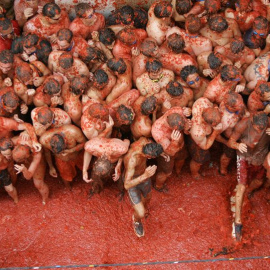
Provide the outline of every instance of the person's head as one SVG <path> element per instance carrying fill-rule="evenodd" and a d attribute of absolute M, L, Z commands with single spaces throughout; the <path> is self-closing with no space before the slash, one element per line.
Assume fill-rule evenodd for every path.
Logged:
<path fill-rule="evenodd" d="M 26 5 L 32 8 L 34 8 L 38 7 L 38 2 L 40 1 L 36 0 L 26 0 L 24 1 L 28 4 Z"/>
<path fill-rule="evenodd" d="M 96 88 L 101 90 L 102 89 L 109 83 L 109 77 L 107 73 L 103 70 L 101 69 L 97 69 L 94 73 L 93 84 L 95 88 L 96 86 Z"/>
<path fill-rule="evenodd" d="M 57 43 L 60 49 L 60 50 L 64 50 L 68 49 L 72 40 L 73 36 L 73 35 L 72 31 L 67 28 L 61 28 L 57 33 Z"/>
<path fill-rule="evenodd" d="M 120 20 L 122 24 L 127 25 L 128 25 L 132 24 L 134 17 L 134 11 L 132 7 L 128 5 L 124 5 L 126 6 L 121 7 L 119 11 L 120 16 Z"/>
<path fill-rule="evenodd" d="M 39 42 L 39 46 L 38 46 L 36 51 L 36 55 L 39 61 L 42 61 L 46 66 L 48 63 L 48 59 L 49 55 L 52 51 L 52 47 L 49 41 L 47 40 L 42 40 Z"/>
<path fill-rule="evenodd" d="M 266 18 L 262 16 L 257 16 L 259 17 L 256 17 L 253 23 L 252 30 L 253 28 L 253 32 L 252 35 L 257 39 L 265 39 L 268 33 L 269 28 L 269 24 L 267 18 Z"/>
<path fill-rule="evenodd" d="M 167 122 L 171 129 L 174 130 L 182 131 L 184 129 L 185 123 L 185 118 L 181 115 L 177 113 L 172 113 L 167 116 Z"/>
<path fill-rule="evenodd" d="M 252 125 L 255 130 L 259 133 L 263 132 L 267 127 L 268 125 L 268 117 L 266 113 L 264 112 L 258 112 L 254 114 L 252 118 Z"/>
<path fill-rule="evenodd" d="M 23 44 L 24 36 L 18 36 L 16 37 L 12 40 L 11 49 L 10 49 L 14 55 L 23 53 Z"/>
<path fill-rule="evenodd" d="M 101 120 L 103 122 L 108 122 L 109 120 L 109 112 L 108 108 L 103 105 L 100 103 L 95 103 L 91 105 L 90 105 L 88 109 L 88 114 L 93 118 Z"/>
<path fill-rule="evenodd" d="M 216 107 L 211 107 L 203 110 L 202 117 L 204 121 L 208 124 L 213 127 L 217 126 L 220 123 L 221 119 L 221 115 L 219 109 Z"/>
<path fill-rule="evenodd" d="M 6 74 L 12 69 L 14 61 L 14 54 L 9 50 L 4 50 L 0 52 L 0 69 L 4 75 L 5 74 Z"/>
<path fill-rule="evenodd" d="M 109 160 L 105 157 L 100 157 L 102 158 L 98 158 L 93 165 L 93 167 L 91 173 L 91 180 L 92 178 L 94 182 L 98 181 L 100 185 L 99 184 L 99 188 L 95 184 L 94 192 L 99 194 L 103 187 L 103 181 L 105 181 L 111 177 L 111 173 L 113 168 L 113 166 Z"/>
<path fill-rule="evenodd" d="M 224 82 L 229 82 L 227 81 L 234 82 L 239 82 L 241 79 L 242 78 L 241 73 L 239 69 L 233 65 L 224 65 L 221 70 L 220 74 L 221 76 L 221 80 Z"/>
<path fill-rule="evenodd" d="M 58 24 L 61 17 L 61 11 L 60 7 L 57 4 L 53 3 L 48 3 L 43 6 L 42 13 L 45 17 L 47 17 L 49 23 L 52 24 Z"/>
<path fill-rule="evenodd" d="M 250 8 L 251 0 L 236 0 L 235 3 L 236 12 L 237 11 L 242 13 L 244 12 L 248 12 Z"/>
<path fill-rule="evenodd" d="M 9 113 L 13 113 L 17 108 L 19 104 L 19 99 L 17 95 L 13 92 L 10 91 L 2 95 L 1 102 L 2 100 L 2 107 L 5 111 Z"/>
<path fill-rule="evenodd" d="M 71 68 L 74 62 L 74 60 L 72 54 L 68 52 L 65 52 L 61 54 L 59 58 L 59 65 L 62 69 L 67 70 Z"/>
<path fill-rule="evenodd" d="M 194 14 L 190 14 L 186 19 L 185 24 L 186 31 L 191 34 L 195 34 L 199 33 L 200 30 L 202 25 L 201 26 L 201 22 L 200 18 L 199 18 L 195 15 Z"/>
<path fill-rule="evenodd" d="M 162 64 L 159 60 L 152 58 L 150 58 L 146 63 L 146 71 L 148 72 L 150 79 L 159 79 L 162 73 L 163 67 L 162 69 Z"/>
<path fill-rule="evenodd" d="M 159 144 L 155 142 L 150 142 L 146 144 L 145 144 L 142 149 L 142 153 L 148 158 L 150 159 L 151 158 L 156 158 L 160 156 L 163 152 L 163 147 Z"/>
<path fill-rule="evenodd" d="M 104 44 L 107 48 L 112 49 L 115 43 L 116 37 L 115 33 L 114 32 L 111 28 L 104 28 L 100 30 L 99 31 L 99 41 Z"/>
<path fill-rule="evenodd" d="M 63 135 L 59 133 L 54 134 L 51 138 L 50 141 L 50 143 L 51 151 L 55 154 L 59 154 L 66 149 L 66 143 Z"/>
<path fill-rule="evenodd" d="M 191 10 L 192 6 L 192 4 L 190 0 L 176 0 L 176 2 L 175 7 L 178 14 L 183 15 L 187 13 Z"/>
<path fill-rule="evenodd" d="M 39 39 L 39 37 L 38 36 L 34 34 L 29 34 L 31 35 L 24 36 L 23 41 L 23 50 L 28 54 L 34 53 L 36 51 L 36 47 L 38 43 Z"/>
<path fill-rule="evenodd" d="M 93 63 L 106 62 L 107 60 L 106 56 L 105 55 L 102 51 L 97 48 L 89 46 L 87 46 L 86 50 L 82 53 L 79 55 L 83 62 L 87 63 L 85 64 Z"/>
<path fill-rule="evenodd" d="M 37 121 L 44 126 L 50 125 L 49 126 L 52 124 L 54 118 L 54 114 L 52 110 L 48 107 L 44 106 L 45 107 L 41 107 L 38 111 L 37 116 Z"/>
<path fill-rule="evenodd" d="M 172 10 L 173 12 L 172 6 L 171 4 L 165 1 L 160 1 L 162 2 L 159 2 L 155 5 L 154 10 L 154 14 L 157 18 L 161 19 L 162 18 L 168 18 L 172 16 Z"/>
<path fill-rule="evenodd" d="M 25 63 L 21 63 L 20 65 L 16 66 L 15 71 L 16 76 L 20 81 L 26 85 L 32 85 L 33 83 L 33 72 L 29 64 Z"/>
<path fill-rule="evenodd" d="M 13 39 L 14 37 L 14 30 L 12 22 L 10 19 L 3 17 L 5 18 L 1 18 L 0 23 L 0 35 L 2 38 L 3 39 Z"/>
<path fill-rule="evenodd" d="M 173 97 L 181 97 L 179 96 L 183 95 L 184 91 L 182 85 L 177 81 L 171 81 L 167 84 L 166 89 L 167 93 Z"/>
<path fill-rule="evenodd" d="M 134 27 L 136 28 L 145 29 L 148 21 L 148 13 L 142 8 L 139 7 L 134 9 Z"/>
<path fill-rule="evenodd" d="M 224 31 L 228 28 L 228 24 L 225 18 L 221 15 L 214 15 L 210 17 L 208 21 L 209 28 L 213 31 L 218 33 L 222 33 Z"/>
<path fill-rule="evenodd" d="M 242 96 L 238 93 L 234 92 L 229 92 L 223 97 L 224 104 L 226 108 L 229 112 L 234 113 L 238 115 L 242 115 L 244 113 L 245 107 Z"/>
<path fill-rule="evenodd" d="M 110 13 L 109 16 L 106 17 L 106 25 L 109 26 L 116 25 L 121 23 L 120 16 L 120 11 L 121 10 L 117 9 L 116 10 Z"/>
<path fill-rule="evenodd" d="M 79 3 L 79 4 L 75 6 L 75 10 L 76 14 L 77 17 L 85 19 L 91 19 L 95 12 L 93 8 L 87 3 Z"/>
<path fill-rule="evenodd" d="M 117 58 L 112 58 L 107 61 L 107 65 L 114 73 L 119 74 L 124 74 L 126 72 L 127 66 L 123 59 L 122 58 L 116 59 Z"/>
<path fill-rule="evenodd" d="M 152 114 L 155 110 L 157 106 L 157 98 L 153 96 L 150 96 L 148 97 L 142 102 L 141 107 L 141 112 L 142 114 L 147 116 L 148 115 Z"/>
<path fill-rule="evenodd" d="M 70 89 L 71 93 L 72 93 L 77 96 L 80 95 L 82 95 L 88 88 L 89 82 L 89 78 L 87 76 L 83 75 L 79 76 L 76 76 L 71 79 L 70 84 Z"/>
<path fill-rule="evenodd" d="M 118 32 L 117 36 L 118 40 L 125 44 L 125 45 L 132 46 L 136 44 L 137 42 L 137 40 L 134 30 L 130 28 L 126 28 L 122 29 L 122 30 Z"/>
<path fill-rule="evenodd" d="M 130 125 L 133 121 L 135 117 L 135 114 L 133 110 L 130 106 L 128 106 L 121 104 L 117 109 L 116 114 L 116 118 L 119 124 L 122 125 Z"/>
<path fill-rule="evenodd" d="M 182 69 L 180 73 L 180 77 L 187 83 L 190 88 L 198 88 L 200 85 L 200 77 L 198 73 L 198 69 L 194 66 L 193 65 L 189 65 L 182 68 Z"/>
<path fill-rule="evenodd" d="M 245 45 L 242 39 L 243 38 L 237 37 L 236 37 L 231 41 L 230 46 L 230 48 L 232 53 L 237 54 L 243 51 L 245 47 Z"/>
<path fill-rule="evenodd" d="M 262 80 L 258 81 L 254 91 L 260 96 L 262 101 L 270 101 L 270 86 L 268 82 L 264 81 L 260 81 Z"/>
<path fill-rule="evenodd" d="M 183 50 L 185 46 L 185 42 L 181 35 L 177 34 L 178 33 L 174 33 L 167 37 L 167 41 L 168 47 L 171 51 L 177 54 L 181 53 Z"/>
<path fill-rule="evenodd" d="M 31 153 L 31 148 L 27 145 L 22 145 L 18 144 L 20 145 L 15 146 L 12 152 L 12 159 L 17 163 L 21 163 L 25 161 L 30 157 Z"/>
<path fill-rule="evenodd" d="M 210 68 L 214 70 L 218 69 L 218 67 L 219 69 L 222 63 L 221 55 L 219 53 L 211 52 L 207 58 L 207 63 L 208 63 Z"/>
<path fill-rule="evenodd" d="M 12 157 L 12 150 L 14 146 L 14 145 L 11 139 L 9 138 L 4 138 L 0 139 L 0 151 L 3 156 L 8 160 L 10 160 Z"/>
<path fill-rule="evenodd" d="M 141 43 L 140 48 L 140 50 L 142 54 L 148 57 L 155 57 L 157 55 L 158 51 L 158 46 L 155 40 L 153 39 L 147 38 Z"/>
<path fill-rule="evenodd" d="M 47 78 L 45 82 L 44 81 L 43 90 L 44 93 L 49 95 L 50 96 L 60 96 L 61 92 L 61 86 L 59 82 L 53 78 Z"/>
<path fill-rule="evenodd" d="M 206 10 L 208 14 L 214 14 L 218 13 L 218 12 L 221 8 L 221 1 L 219 0 L 205 0 L 204 4 L 205 8 L 205 10 Z"/>

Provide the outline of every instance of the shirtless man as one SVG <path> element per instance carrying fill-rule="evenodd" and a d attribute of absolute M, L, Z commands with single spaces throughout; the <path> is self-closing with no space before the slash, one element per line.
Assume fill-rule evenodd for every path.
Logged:
<path fill-rule="evenodd" d="M 221 120 L 221 116 L 218 108 L 214 108 L 213 104 L 206 98 L 202 97 L 197 100 L 193 105 L 192 110 L 192 126 L 190 132 L 191 138 L 189 142 L 189 151 L 191 155 L 190 169 L 192 176 L 196 179 L 200 178 L 199 170 L 204 163 L 210 160 L 210 154 L 208 150 L 214 142 L 217 136 L 221 133 L 222 127 Z"/>
<path fill-rule="evenodd" d="M 42 151 L 35 152 L 31 138 L 26 139 L 19 136 L 11 138 L 15 146 L 12 152 L 12 156 L 13 160 L 17 163 L 14 167 L 17 174 L 22 173 L 25 179 L 30 180 L 33 178 L 34 185 L 38 190 L 41 195 L 43 204 L 44 206 L 47 202 L 49 194 L 49 189 L 47 185 L 44 181 L 46 170 L 46 165 L 44 157 Z"/>
<path fill-rule="evenodd" d="M 75 57 L 74 58 L 70 52 L 57 51 L 53 51 L 49 56 L 48 64 L 48 68 L 54 73 L 58 73 L 62 75 L 65 81 L 70 80 L 74 77 L 80 75 L 84 75 L 88 77 L 90 76 L 90 74 L 88 68 L 85 63 L 80 60 L 79 58 Z"/>
<path fill-rule="evenodd" d="M 133 226 L 135 233 L 138 237 L 144 236 L 144 231 L 142 221 L 148 211 L 148 206 L 150 202 L 151 196 L 151 177 L 155 174 L 157 167 L 155 165 L 147 167 L 147 159 L 157 158 L 162 154 L 163 150 L 161 145 L 153 142 L 145 137 L 141 137 L 139 140 L 131 144 L 130 148 L 128 152 L 124 158 L 124 165 L 125 169 L 124 176 L 124 186 L 128 193 L 132 204 L 134 209 L 134 213 L 132 217 L 133 221 Z"/>
<path fill-rule="evenodd" d="M 0 88 L 4 87 L 5 86 L 10 86 L 12 85 L 12 81 L 14 74 L 14 57 L 13 53 L 9 50 L 4 50 L 0 52 Z"/>
<path fill-rule="evenodd" d="M 0 116 L 9 117 L 14 114 L 19 105 L 19 99 L 17 95 L 14 92 L 12 87 L 5 87 L 0 90 Z M 28 111 L 23 109 L 26 109 L 24 108 L 23 108 L 22 113 L 24 112 L 25 113 Z"/>
<path fill-rule="evenodd" d="M 163 43 L 165 39 L 165 35 L 172 23 L 171 19 L 172 13 L 172 6 L 171 4 L 164 1 L 162 2 L 158 2 L 151 5 L 148 12 L 148 22 L 146 28 L 147 33 L 149 37 L 154 38 L 158 44 L 159 46 Z"/>
<path fill-rule="evenodd" d="M 93 8 L 87 3 L 80 3 L 75 6 L 76 16 L 78 17 L 74 19 L 70 25 L 69 29 L 73 32 L 74 36 L 80 36 L 84 39 L 86 40 L 91 38 L 91 34 L 93 31 L 97 31 L 105 27 L 105 19 L 103 15 L 99 13 L 96 13 Z"/>
<path fill-rule="evenodd" d="M 211 40 L 214 47 L 218 45 L 223 46 L 231 42 L 231 40 L 235 37 L 241 37 L 241 33 L 237 24 L 235 20 L 229 18 L 225 19 L 222 15 L 212 15 L 208 20 L 208 22 L 206 26 L 200 30 L 201 35 Z"/>
<path fill-rule="evenodd" d="M 128 61 L 121 58 L 119 59 L 118 59 L 113 58 L 108 60 L 107 65 L 108 67 L 113 73 L 117 78 L 116 84 L 115 84 L 110 93 L 107 97 L 106 100 L 107 103 L 117 98 L 127 91 L 131 90 L 132 86 L 132 70 L 131 63 Z"/>
<path fill-rule="evenodd" d="M 34 17 L 25 23 L 23 29 L 24 32 L 29 33 L 35 34 L 39 36 L 47 39 L 53 42 L 56 40 L 56 34 L 60 29 L 64 28 L 68 28 L 70 23 L 68 16 L 66 12 L 60 9 L 60 8 L 57 4 L 51 3 L 49 3 L 44 6 L 42 10 L 42 14 L 40 14 Z"/>
<path fill-rule="evenodd" d="M 193 93 L 193 99 L 196 100 L 204 95 L 204 93 L 207 88 L 209 84 L 209 82 L 207 79 L 200 77 L 198 73 L 198 69 L 195 66 L 191 65 L 187 65 L 189 66 L 186 66 L 181 70 L 180 75 L 181 79 L 192 89 Z"/>
<path fill-rule="evenodd" d="M 54 155 L 55 159 L 55 163 L 61 177 L 66 187 L 70 187 L 69 183 L 75 178 L 77 174 L 76 170 L 76 166 L 82 170 L 83 149 L 85 144 L 86 140 L 81 130 L 77 127 L 73 125 L 64 125 L 57 128 L 53 128 L 45 132 L 40 138 L 40 142 L 44 148 L 49 149 Z"/>
<path fill-rule="evenodd" d="M 243 227 L 242 222 L 241 215 L 243 200 L 247 184 L 250 182 L 248 189 L 249 193 L 251 193 L 262 185 L 265 173 L 263 163 L 268 153 L 268 150 L 270 139 L 269 135 L 267 135 L 266 130 L 268 126 L 268 116 L 263 112 L 259 112 L 244 118 L 236 125 L 228 143 L 228 146 L 237 150 L 237 178 L 238 184 L 236 188 L 235 203 L 235 216 L 233 226 L 233 236 L 237 241 L 241 240 Z"/>
<path fill-rule="evenodd" d="M 208 86 L 204 93 L 204 97 L 208 99 L 213 103 L 220 104 L 225 94 L 235 89 L 235 92 L 240 93 L 241 91 L 242 93 L 245 88 L 245 81 L 239 70 L 235 66 L 231 65 L 226 65 L 222 67 L 220 74 L 211 81 Z"/>
<path fill-rule="evenodd" d="M 146 65 L 146 69 L 147 71 L 137 78 L 136 82 L 136 86 L 137 88 L 143 96 L 150 96 L 156 94 L 160 92 L 162 88 L 166 87 L 167 84 L 172 80 L 174 80 L 174 72 L 168 69 L 164 69 L 160 61 L 159 61 L 152 58 L 147 61 Z"/>
<path fill-rule="evenodd" d="M 85 76 L 77 76 L 73 78 L 72 77 L 71 81 L 64 84 L 62 91 L 62 96 L 64 103 L 64 109 L 70 117 L 72 120 L 72 122 L 79 126 L 81 125 L 82 107 L 82 103 L 80 99 L 80 98 L 84 92 L 85 91 L 89 88 L 88 86 L 89 82 L 89 78 Z"/>
<path fill-rule="evenodd" d="M 159 157 L 157 161 L 158 172 L 156 178 L 155 189 L 159 191 L 164 191 L 164 184 L 168 177 L 172 174 L 173 168 L 175 163 L 176 167 L 182 168 L 184 162 L 184 158 L 181 152 L 178 152 L 183 149 L 184 145 L 184 138 L 183 131 L 187 131 L 190 127 L 189 126 L 189 122 L 184 115 L 182 107 L 173 107 L 166 112 L 163 116 L 158 119 L 153 123 L 151 133 L 154 140 L 162 146 L 165 154 L 169 156 L 169 160 L 165 157 Z"/>

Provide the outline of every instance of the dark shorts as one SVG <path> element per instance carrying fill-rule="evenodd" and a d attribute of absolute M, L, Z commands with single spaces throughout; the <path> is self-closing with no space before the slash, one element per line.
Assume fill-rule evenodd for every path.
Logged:
<path fill-rule="evenodd" d="M 190 137 L 188 140 L 188 150 L 190 154 L 192 159 L 196 162 L 200 164 L 203 164 L 209 161 L 210 161 L 210 154 L 209 150 L 204 150 L 199 147 Z"/>
<path fill-rule="evenodd" d="M 226 157 L 230 158 L 234 158 L 236 154 L 236 150 L 228 147 L 229 146 L 223 145 L 223 152 L 226 156 Z"/>
<path fill-rule="evenodd" d="M 151 179 L 148 180 L 136 186 L 129 189 L 128 190 L 129 197 L 133 205 L 137 204 L 141 202 L 141 194 L 145 199 L 147 196 L 151 191 Z"/>
<path fill-rule="evenodd" d="M 264 178 L 265 174 L 265 170 L 263 166 L 264 165 L 257 166 L 250 164 L 244 159 L 237 156 L 237 180 L 239 184 L 247 185 L 249 180 L 257 179 L 260 180 Z"/>
<path fill-rule="evenodd" d="M 0 171 L 0 187 L 8 186 L 8 185 L 12 184 L 11 178 L 7 169 Z"/>

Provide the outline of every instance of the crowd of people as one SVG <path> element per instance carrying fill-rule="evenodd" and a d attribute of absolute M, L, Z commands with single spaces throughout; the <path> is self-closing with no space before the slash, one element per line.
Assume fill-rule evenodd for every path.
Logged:
<path fill-rule="evenodd" d="M 270 104 L 270 85 L 268 81 L 270 66 L 270 37 L 269 33 L 270 7 L 265 0 L 178 0 L 154 2 L 147 11 L 139 7 L 124 6 L 117 9 L 106 17 L 96 11 L 89 3 L 80 3 L 70 10 L 61 9 L 53 0 L 5 0 L 0 6 L 0 183 L 17 204 L 18 197 L 15 185 L 18 174 L 22 174 L 25 179 L 32 180 L 41 195 L 43 204 L 48 202 L 49 188 L 45 181 L 46 167 L 52 177 L 61 177 L 67 189 L 77 174 L 77 168 L 82 170 L 83 180 L 91 185 L 91 194 L 100 193 L 108 182 L 118 182 L 119 188 L 127 191 L 134 209 L 133 220 L 134 231 L 138 237 L 144 236 L 142 219 L 147 216 L 152 187 L 160 192 L 166 191 L 166 182 L 173 171 L 180 177 L 183 164 L 188 157 L 191 175 L 195 179 L 200 178 L 201 166 L 210 160 L 210 149 L 216 140 L 223 147 L 218 173 L 226 176 L 231 159 L 237 159 L 237 186 L 231 200 L 233 212 L 233 237 L 241 242 L 242 226 L 241 210 L 245 194 L 250 195 L 264 184 L 270 186 L 269 122 Z"/>

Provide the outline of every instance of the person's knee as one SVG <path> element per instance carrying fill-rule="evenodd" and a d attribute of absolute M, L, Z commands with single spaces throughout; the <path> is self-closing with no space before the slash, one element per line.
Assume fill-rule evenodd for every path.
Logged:
<path fill-rule="evenodd" d="M 11 193 L 14 191 L 14 187 L 11 183 L 10 185 L 6 186 L 5 187 L 6 192 Z"/>
<path fill-rule="evenodd" d="M 246 188 L 246 185 L 242 184 L 238 184 L 237 188 L 237 192 L 241 193 L 241 194 L 245 192 Z"/>
<path fill-rule="evenodd" d="M 44 186 L 44 181 L 40 180 L 34 179 L 34 184 L 37 189 L 42 189 Z"/>
<path fill-rule="evenodd" d="M 140 219 L 144 218 L 145 214 L 145 210 L 144 207 L 140 206 L 141 207 L 135 207 L 135 211 L 138 218 Z"/>

